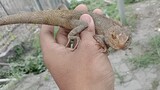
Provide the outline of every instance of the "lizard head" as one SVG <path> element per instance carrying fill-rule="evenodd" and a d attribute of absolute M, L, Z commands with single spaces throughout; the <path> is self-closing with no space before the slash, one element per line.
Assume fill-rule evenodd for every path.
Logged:
<path fill-rule="evenodd" d="M 109 28 L 105 34 L 105 38 L 106 37 L 108 38 L 104 41 L 108 44 L 109 44 L 109 46 L 115 49 L 125 49 L 131 42 L 131 34 L 129 30 L 125 27 L 119 26 L 118 25 L 110 28 Z"/>

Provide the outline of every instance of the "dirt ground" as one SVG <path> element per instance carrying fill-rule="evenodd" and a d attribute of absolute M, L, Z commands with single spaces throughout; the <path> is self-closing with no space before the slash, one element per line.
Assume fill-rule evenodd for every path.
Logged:
<path fill-rule="evenodd" d="M 128 58 L 138 55 L 142 54 L 148 47 L 147 43 L 150 38 L 160 34 L 158 30 L 160 27 L 160 0 L 147 0 L 145 1 L 133 4 L 128 6 L 128 8 L 132 8 L 133 12 L 137 17 L 136 25 L 136 29 L 133 31 L 132 36 L 132 43 L 130 47 L 132 49 L 130 49 L 123 51 L 122 50 L 114 52 L 109 55 L 109 58 L 114 69 L 116 78 L 115 86 L 115 90 L 160 90 L 160 79 L 159 74 L 160 76 L 160 70 L 159 72 L 160 67 L 155 66 L 151 66 L 145 69 L 141 69 L 133 70 L 132 67 L 133 65 L 128 62 L 127 59 Z M 21 80 L 16 82 L 15 84 L 11 83 L 7 86 L 2 89 L 3 90 L 7 89 L 8 90 L 58 90 L 58 89 L 55 83 L 48 72 L 47 71 L 43 73 L 35 76 L 36 75 L 31 75 L 26 77 Z M 158 80 L 158 85 L 155 87 L 153 83 L 156 80 Z"/>
<path fill-rule="evenodd" d="M 116 73 L 116 85 L 115 90 L 160 90 L 159 79 L 160 72 L 159 71 L 159 67 L 157 66 L 152 66 L 152 65 L 145 69 L 141 69 L 133 70 L 133 65 L 128 62 L 127 59 L 134 56 L 143 54 L 148 48 L 148 40 L 156 35 L 159 35 L 160 33 L 158 30 L 160 27 L 159 25 L 160 21 L 160 4 L 159 0 L 145 0 L 147 1 L 136 3 L 134 4 L 129 6 L 129 8 L 131 7 L 133 11 L 133 15 L 134 13 L 137 17 L 136 28 L 132 34 L 132 43 L 130 47 L 131 48 L 130 50 L 122 51 L 118 51 L 109 56 L 112 63 L 112 65 L 118 75 L 118 77 Z M 157 86 L 153 86 L 155 85 L 154 82 L 157 81 Z"/>

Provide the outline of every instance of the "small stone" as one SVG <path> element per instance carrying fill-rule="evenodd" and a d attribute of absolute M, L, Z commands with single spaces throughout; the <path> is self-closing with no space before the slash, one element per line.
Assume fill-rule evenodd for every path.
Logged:
<path fill-rule="evenodd" d="M 141 8 L 136 8 L 136 11 L 139 11 L 140 9 Z"/>
<path fill-rule="evenodd" d="M 156 28 L 153 30 L 158 31 L 160 30 L 160 28 Z"/>

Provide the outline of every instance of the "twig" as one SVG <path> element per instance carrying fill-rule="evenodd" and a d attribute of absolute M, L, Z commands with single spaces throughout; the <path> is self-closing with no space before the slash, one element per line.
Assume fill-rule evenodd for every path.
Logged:
<path fill-rule="evenodd" d="M 8 82 L 11 81 L 15 81 L 17 79 L 14 78 L 12 79 L 0 79 L 0 83 Z"/>
<path fill-rule="evenodd" d="M 0 63 L 0 66 L 10 66 L 10 64 L 6 63 Z"/>

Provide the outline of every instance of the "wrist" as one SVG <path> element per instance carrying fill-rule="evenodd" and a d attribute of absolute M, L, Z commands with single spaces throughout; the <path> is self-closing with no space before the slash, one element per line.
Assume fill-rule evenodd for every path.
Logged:
<path fill-rule="evenodd" d="M 79 82 L 77 83 L 73 83 L 63 84 L 65 85 L 61 84 L 63 85 L 58 85 L 60 89 L 61 90 L 114 90 L 114 88 L 113 84 L 106 83 L 102 82 L 92 83 L 89 84 L 85 82 Z"/>
<path fill-rule="evenodd" d="M 85 77 L 87 76 L 83 77 L 82 75 L 75 76 L 77 75 L 72 75 L 75 77 L 66 78 L 64 78 L 69 76 L 63 76 L 65 77 L 61 78 L 61 82 L 58 82 L 57 84 L 60 89 L 61 90 L 114 90 L 114 78 L 113 74 L 110 74 L 110 76 L 98 78 L 92 79 L 94 78 L 90 78 L 93 76 L 89 77 Z"/>

